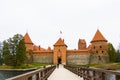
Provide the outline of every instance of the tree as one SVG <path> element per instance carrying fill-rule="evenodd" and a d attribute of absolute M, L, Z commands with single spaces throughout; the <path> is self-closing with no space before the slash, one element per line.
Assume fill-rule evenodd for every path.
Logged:
<path fill-rule="evenodd" d="M 2 65 L 3 61 L 2 50 L 2 43 L 0 41 L 0 65 Z"/>
<path fill-rule="evenodd" d="M 120 62 L 120 50 L 117 50 L 116 53 L 116 62 Z"/>
<path fill-rule="evenodd" d="M 115 62 L 116 60 L 116 52 L 112 44 L 110 43 L 108 43 L 108 50 L 109 58 L 110 62 Z"/>
<path fill-rule="evenodd" d="M 8 44 L 5 40 L 3 43 L 3 60 L 5 64 L 9 65 L 10 63 L 9 64 L 10 59 L 9 59 L 10 57 L 10 53 Z"/>
<path fill-rule="evenodd" d="M 17 64 L 20 65 L 22 63 L 24 63 L 26 58 L 27 58 L 26 55 L 26 48 L 24 42 L 23 38 L 22 41 L 21 39 L 17 47 L 17 48 L 16 52 L 17 50 L 17 56 L 16 54 L 17 60 Z M 19 57 L 19 61 L 18 59 Z"/>
<path fill-rule="evenodd" d="M 14 35 L 11 39 L 10 37 L 9 39 L 4 41 L 3 44 L 3 56 L 4 62 L 6 65 L 10 65 L 15 67 L 20 65 L 24 63 L 26 56 L 26 50 L 24 42 L 23 36 L 19 34 Z"/>
<path fill-rule="evenodd" d="M 120 62 L 120 42 L 117 50 L 116 53 L 116 62 Z"/>

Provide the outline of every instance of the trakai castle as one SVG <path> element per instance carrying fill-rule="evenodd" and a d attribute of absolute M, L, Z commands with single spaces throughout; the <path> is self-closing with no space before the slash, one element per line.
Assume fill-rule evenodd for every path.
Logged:
<path fill-rule="evenodd" d="M 26 54 L 28 58 L 28 61 L 33 62 L 49 63 L 58 64 L 58 63 L 65 64 L 74 64 L 78 65 L 93 64 L 105 63 L 109 62 L 108 49 L 108 45 L 107 41 L 100 31 L 98 30 L 97 30 L 92 40 L 91 39 L 91 43 L 87 48 L 85 39 L 79 39 L 78 42 L 78 49 L 76 50 L 69 50 L 67 49 L 67 45 L 65 44 L 63 39 L 59 38 L 55 44 L 53 44 L 54 48 L 52 50 L 49 46 L 48 49 L 45 49 L 40 46 L 36 46 L 32 41 L 28 33 L 25 34 L 24 39 L 27 52 Z"/>

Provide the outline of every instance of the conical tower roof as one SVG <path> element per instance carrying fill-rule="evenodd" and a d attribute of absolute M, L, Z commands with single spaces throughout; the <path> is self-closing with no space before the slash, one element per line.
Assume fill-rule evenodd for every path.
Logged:
<path fill-rule="evenodd" d="M 24 37 L 24 42 L 29 44 L 33 44 L 32 40 L 30 38 L 28 33 L 26 33 Z"/>
<path fill-rule="evenodd" d="M 60 37 L 58 40 L 54 45 L 55 46 L 66 46 L 65 42 L 64 44 L 64 39 L 63 41 Z"/>
<path fill-rule="evenodd" d="M 107 42 L 107 41 L 100 31 L 98 29 L 94 36 L 91 42 L 91 43 L 94 42 L 99 41 L 103 41 Z"/>

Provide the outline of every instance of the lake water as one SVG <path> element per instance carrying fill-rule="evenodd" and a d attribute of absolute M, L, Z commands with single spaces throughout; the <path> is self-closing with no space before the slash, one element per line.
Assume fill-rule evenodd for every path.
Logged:
<path fill-rule="evenodd" d="M 0 80 L 4 80 L 8 78 L 22 74 L 30 71 L 34 71 L 32 70 L 23 70 L 25 71 L 21 70 L 23 71 L 13 70 L 0 70 Z"/>

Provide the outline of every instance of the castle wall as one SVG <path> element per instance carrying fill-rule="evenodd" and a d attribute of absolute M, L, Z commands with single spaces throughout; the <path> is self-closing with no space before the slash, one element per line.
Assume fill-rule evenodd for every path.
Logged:
<path fill-rule="evenodd" d="M 108 54 L 108 46 L 106 42 L 94 42 L 93 44 L 92 42 L 91 52 L 95 54 L 106 54 L 104 55 Z"/>
<path fill-rule="evenodd" d="M 90 57 L 89 53 L 83 52 L 79 52 L 81 53 L 77 52 L 73 53 L 75 52 L 68 52 L 67 55 L 67 64 L 70 65 L 84 65 L 89 64 L 89 55 Z"/>
<path fill-rule="evenodd" d="M 33 63 L 34 62 L 47 63 L 53 63 L 53 53 L 51 52 L 52 53 L 48 52 L 40 52 L 42 53 L 38 52 L 40 53 L 34 53 L 33 59 Z"/>
<path fill-rule="evenodd" d="M 27 43 L 26 45 L 25 43 L 26 49 L 26 51 L 33 50 L 33 44 L 31 43 Z"/>
<path fill-rule="evenodd" d="M 60 58 L 61 62 L 59 63 L 66 64 L 72 64 L 79 65 L 94 64 L 105 63 L 109 62 L 108 49 L 107 41 L 98 29 L 97 31 L 91 42 L 91 46 L 88 48 L 86 48 L 86 43 L 84 39 L 79 39 L 78 46 L 78 50 L 67 50 L 67 45 L 63 42 L 65 41 L 60 38 L 59 39 L 54 45 L 54 49 L 52 51 L 50 48 L 46 49 L 42 48 L 39 46 L 35 46 L 31 40 L 28 34 L 27 32 L 24 38 L 26 48 L 27 52 L 26 54 L 28 59 L 25 61 L 30 62 L 34 62 L 47 63 L 51 63 L 58 64 Z"/>
<path fill-rule="evenodd" d="M 108 63 L 109 61 L 109 55 L 105 55 L 101 54 L 97 55 L 93 54 L 95 55 L 90 55 L 90 64 L 97 64 Z"/>

